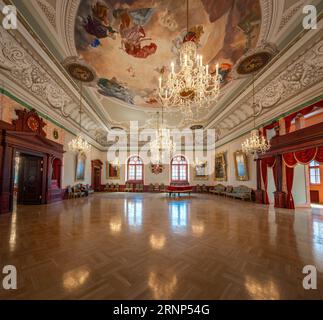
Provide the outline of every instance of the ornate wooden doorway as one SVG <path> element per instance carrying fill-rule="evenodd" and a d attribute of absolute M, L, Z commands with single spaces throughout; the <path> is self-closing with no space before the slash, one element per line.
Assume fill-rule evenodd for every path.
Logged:
<path fill-rule="evenodd" d="M 61 166 L 63 155 L 63 145 L 54 142 L 46 138 L 46 134 L 43 129 L 46 124 L 38 115 L 35 110 L 15 110 L 18 118 L 10 123 L 0 121 L 0 205 L 0 213 L 12 212 L 15 191 L 18 191 L 18 203 L 31 204 L 44 204 L 63 199 L 60 185 L 61 173 Z M 19 179 L 15 182 L 15 161 L 17 152 L 22 156 L 23 168 L 19 175 Z M 55 163 L 54 159 L 59 159 Z M 17 183 L 17 188 L 14 187 Z"/>
<path fill-rule="evenodd" d="M 40 204 L 42 199 L 42 182 L 43 161 L 41 157 L 25 154 L 20 154 L 20 161 L 18 177 L 18 189 L 17 204 Z"/>
<path fill-rule="evenodd" d="M 91 178 L 92 186 L 95 191 L 100 191 L 101 187 L 101 178 L 102 168 L 103 164 L 102 161 L 97 159 L 98 160 L 92 160 L 91 163 L 92 170 L 91 171 Z"/>

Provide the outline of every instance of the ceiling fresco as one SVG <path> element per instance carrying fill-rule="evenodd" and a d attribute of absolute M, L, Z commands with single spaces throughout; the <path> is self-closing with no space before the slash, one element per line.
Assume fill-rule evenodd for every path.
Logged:
<path fill-rule="evenodd" d="M 190 0 L 189 23 L 189 33 L 186 32 L 186 0 L 82 0 L 78 10 L 75 26 L 75 41 L 78 53 L 82 58 L 95 69 L 98 77 L 94 85 L 98 93 L 109 98 L 116 99 L 129 105 L 148 107 L 159 106 L 156 96 L 156 88 L 158 84 L 158 78 L 166 72 L 171 61 L 176 61 L 178 50 L 185 37 L 189 37 L 198 44 L 199 51 L 203 56 L 204 63 L 208 63 L 210 71 L 215 71 L 215 64 L 219 62 L 222 79 L 222 86 L 232 80 L 232 70 L 234 65 L 243 54 L 256 46 L 261 24 L 261 13 L 259 0 Z"/>

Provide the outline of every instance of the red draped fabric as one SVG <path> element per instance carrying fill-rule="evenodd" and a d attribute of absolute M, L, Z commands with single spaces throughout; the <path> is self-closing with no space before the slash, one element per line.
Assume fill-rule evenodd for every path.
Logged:
<path fill-rule="evenodd" d="M 266 161 L 263 161 L 266 159 L 262 159 L 264 160 L 261 160 L 261 169 L 262 175 L 264 186 L 265 194 L 265 198 L 264 202 L 265 204 L 269 204 L 269 199 L 267 190 L 268 182 L 267 169 L 267 165 Z"/>
<path fill-rule="evenodd" d="M 273 167 L 275 164 L 275 158 L 273 157 L 269 157 L 261 160 L 261 169 L 264 186 L 265 192 L 265 204 L 269 204 L 269 199 L 267 190 L 268 186 L 268 176 L 267 167 Z"/>
<path fill-rule="evenodd" d="M 297 163 L 297 161 L 294 156 L 294 153 L 292 152 L 288 153 L 283 154 L 283 159 L 286 165 L 286 166 L 290 167 L 294 167 Z"/>
<path fill-rule="evenodd" d="M 323 147 L 318 147 L 317 150 L 315 158 L 316 161 L 322 164 L 323 162 Z"/>
<path fill-rule="evenodd" d="M 298 151 L 297 150 L 294 154 L 294 156 L 297 162 L 298 162 L 301 164 L 307 164 L 312 161 L 315 157 L 316 156 L 317 148 L 313 148 L 304 150 Z"/>
<path fill-rule="evenodd" d="M 263 127 L 263 134 L 266 139 L 267 137 L 267 130 L 270 130 L 274 128 L 279 125 L 278 121 L 276 121 L 272 123 Z"/>
<path fill-rule="evenodd" d="M 274 179 L 275 187 L 276 192 L 278 188 L 277 176 L 276 169 L 276 162 L 273 167 L 272 167 Z"/>
<path fill-rule="evenodd" d="M 294 174 L 294 168 L 292 167 L 287 166 L 285 167 L 286 171 L 286 177 L 287 195 L 287 200 L 286 207 L 289 209 L 295 209 L 293 196 L 292 194 L 292 190 Z"/>

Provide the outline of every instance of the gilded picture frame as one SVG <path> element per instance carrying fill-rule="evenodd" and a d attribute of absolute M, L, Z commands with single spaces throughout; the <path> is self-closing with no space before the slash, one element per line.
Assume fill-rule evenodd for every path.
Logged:
<path fill-rule="evenodd" d="M 247 181 L 249 180 L 248 163 L 248 158 L 246 154 L 240 150 L 234 152 L 234 158 L 235 170 L 236 180 L 241 181 Z"/>
<path fill-rule="evenodd" d="M 215 180 L 218 181 L 227 181 L 227 173 L 226 156 L 226 152 L 222 152 L 215 155 L 215 165 L 214 170 Z"/>
<path fill-rule="evenodd" d="M 75 179 L 77 181 L 83 181 L 85 178 L 85 171 L 86 161 L 86 157 L 85 153 L 78 153 L 76 156 L 76 162 Z"/>
<path fill-rule="evenodd" d="M 208 180 L 209 175 L 208 174 L 208 165 L 207 161 L 201 164 L 197 165 L 194 166 L 194 180 Z"/>
<path fill-rule="evenodd" d="M 120 178 L 120 166 L 118 165 L 114 165 L 113 163 L 106 161 L 106 178 L 112 180 L 119 180 Z"/>

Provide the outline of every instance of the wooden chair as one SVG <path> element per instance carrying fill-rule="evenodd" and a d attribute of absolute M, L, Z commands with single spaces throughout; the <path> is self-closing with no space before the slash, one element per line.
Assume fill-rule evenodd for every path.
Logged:
<path fill-rule="evenodd" d="M 166 188 L 164 183 L 161 183 L 160 186 L 160 192 L 166 192 Z"/>
<path fill-rule="evenodd" d="M 157 183 L 155 183 L 154 188 L 154 192 L 159 192 L 160 190 L 159 184 Z"/>
<path fill-rule="evenodd" d="M 208 192 L 208 188 L 204 183 L 202 186 L 202 191 L 203 193 L 207 193 Z"/>
<path fill-rule="evenodd" d="M 148 187 L 148 191 L 151 192 L 155 191 L 154 190 L 154 186 L 151 182 Z"/>
<path fill-rule="evenodd" d="M 124 191 L 126 192 L 130 192 L 130 184 L 128 183 L 126 183 Z"/>
<path fill-rule="evenodd" d="M 119 192 L 120 188 L 119 184 L 117 183 L 115 186 L 114 190 L 115 192 Z"/>
<path fill-rule="evenodd" d="M 200 191 L 202 190 L 200 185 L 198 183 L 196 186 L 196 192 L 198 193 L 202 192 Z"/>
<path fill-rule="evenodd" d="M 110 186 L 109 183 L 106 183 L 104 190 L 105 191 L 109 191 Z"/>

